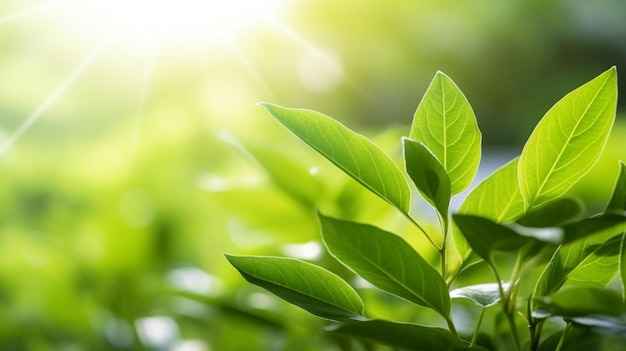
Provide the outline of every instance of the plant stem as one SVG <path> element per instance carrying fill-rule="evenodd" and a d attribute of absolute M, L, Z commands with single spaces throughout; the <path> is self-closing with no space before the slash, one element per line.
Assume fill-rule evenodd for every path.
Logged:
<path fill-rule="evenodd" d="M 441 232 L 442 242 L 441 247 L 439 251 L 441 266 L 441 274 L 445 281 L 447 279 L 447 263 L 446 259 L 447 239 L 449 227 L 449 220 L 437 212 L 441 228 Z"/>
<path fill-rule="evenodd" d="M 520 339 L 515 322 L 514 307 L 511 311 L 511 294 L 512 290 L 517 285 L 512 282 L 509 290 L 505 292 L 502 285 L 502 281 L 498 272 L 493 264 L 489 262 L 489 265 L 496 276 L 497 282 L 499 289 L 502 302 L 502 311 L 506 317 L 509 324 L 514 341 L 515 345 L 515 350 L 521 351 L 521 344 Z"/>
<path fill-rule="evenodd" d="M 476 343 L 478 336 L 480 328 L 486 309 L 486 307 L 482 306 L 480 312 L 478 319 L 473 335 L 472 339 L 470 343 L 470 347 L 473 347 Z"/>
<path fill-rule="evenodd" d="M 452 319 L 450 316 L 448 316 L 445 318 L 449 329 L 453 334 L 458 335 L 457 332 L 456 328 Z"/>
<path fill-rule="evenodd" d="M 567 323 L 567 324 L 563 331 L 560 339 L 555 351 L 560 351 L 565 342 L 566 337 L 569 330 L 571 326 L 571 323 Z"/>

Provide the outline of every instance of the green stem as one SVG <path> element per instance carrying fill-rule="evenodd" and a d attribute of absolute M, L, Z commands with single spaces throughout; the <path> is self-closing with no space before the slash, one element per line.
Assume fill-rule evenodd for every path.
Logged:
<path fill-rule="evenodd" d="M 527 302 L 527 315 L 526 317 L 528 321 L 528 325 L 530 333 L 531 340 L 530 341 L 530 350 L 534 351 L 538 350 L 542 332 L 543 324 L 544 320 L 540 319 L 538 320 L 532 317 L 532 298 L 529 298 Z"/>
<path fill-rule="evenodd" d="M 502 285 L 502 281 L 498 272 L 493 264 L 489 262 L 489 265 L 493 272 L 496 277 L 499 289 L 502 302 L 502 310 L 508 321 L 514 341 L 515 345 L 515 350 L 521 351 L 521 343 L 518 331 L 515 323 L 514 306 L 512 311 L 511 306 L 510 293 L 516 286 L 512 283 L 508 291 L 505 292 Z"/>
<path fill-rule="evenodd" d="M 571 323 L 567 323 L 567 324 L 563 331 L 560 339 L 555 351 L 560 351 L 565 342 L 566 337 L 569 330 L 571 326 Z"/>
<path fill-rule="evenodd" d="M 475 346 L 478 336 L 480 328 L 486 309 L 486 307 L 482 306 L 481 309 L 478 319 L 473 335 L 472 339 L 470 343 L 470 347 L 471 347 Z"/>
<path fill-rule="evenodd" d="M 458 335 L 457 332 L 456 328 L 452 319 L 450 316 L 448 316 L 445 318 L 449 329 L 453 334 Z"/>
<path fill-rule="evenodd" d="M 447 244 L 447 240 L 449 225 L 448 219 L 444 217 L 437 211 L 438 216 L 441 228 L 441 232 L 442 242 L 441 247 L 439 250 L 441 266 L 441 274 L 445 282 L 447 279 L 447 259 L 446 254 Z"/>

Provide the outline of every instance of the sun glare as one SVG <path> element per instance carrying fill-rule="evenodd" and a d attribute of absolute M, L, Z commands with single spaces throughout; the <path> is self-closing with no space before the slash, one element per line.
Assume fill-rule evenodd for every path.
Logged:
<path fill-rule="evenodd" d="M 83 23 L 92 27 L 106 35 L 113 37 L 115 41 L 129 42 L 135 44 L 148 44 L 156 42 L 163 44 L 184 44 L 188 43 L 203 44 L 224 40 L 243 31 L 250 30 L 269 21 L 280 13 L 284 4 L 283 0 L 137 0 L 61 0 L 62 11 Z"/>

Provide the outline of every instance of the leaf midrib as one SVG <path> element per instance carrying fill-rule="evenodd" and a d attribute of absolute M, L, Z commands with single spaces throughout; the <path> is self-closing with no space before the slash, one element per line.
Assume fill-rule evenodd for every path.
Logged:
<path fill-rule="evenodd" d="M 385 270 L 374 262 L 370 260 L 368 256 L 362 254 L 361 250 L 355 250 L 356 254 L 367 262 L 377 270 L 385 276 L 405 289 L 413 295 L 419 300 L 423 302 L 426 306 L 436 311 L 442 315 L 442 316 L 447 317 L 443 313 L 443 311 L 441 311 L 423 298 L 414 290 L 395 278 L 391 275 Z M 424 261 L 425 264 L 429 264 L 428 263 Z M 403 275 L 405 274 L 403 271 Z M 419 270 L 423 271 L 422 269 Z"/>
<path fill-rule="evenodd" d="M 302 291 L 293 287 L 265 278 L 259 276 L 258 273 L 252 274 L 252 272 L 243 272 L 255 278 L 286 289 L 308 297 L 314 300 L 319 301 L 347 312 L 354 313 L 354 311 L 347 310 L 346 308 L 338 304 L 335 298 L 331 301 L 314 296 L 310 292 Z M 316 272 L 314 277 L 319 281 L 323 282 L 322 287 L 332 296 L 332 294 L 329 289 L 329 288 L 322 279 L 320 280 Z M 283 271 L 279 269 L 275 270 L 286 280 L 284 281 L 289 281 L 288 277 L 286 277 Z M 303 280 L 309 291 L 313 291 L 310 286 L 309 282 L 305 279 Z M 344 296 L 347 297 L 345 289 L 339 287 L 339 289 Z M 352 305 L 351 299 L 349 298 L 347 300 Z M 279 267 L 272 266 L 272 268 L 277 268 Z"/>
<path fill-rule="evenodd" d="M 565 142 L 558 153 L 558 155 L 555 162 L 553 162 L 547 175 L 543 180 L 540 185 L 533 197 L 529 202 L 531 203 L 535 201 L 545 186 L 549 177 L 553 172 L 556 166 L 560 161 L 569 142 L 573 137 L 574 132 L 577 130 L 583 118 L 587 113 L 596 100 L 601 91 L 603 90 L 607 83 L 610 77 L 607 77 L 600 87 L 596 91 L 593 98 L 591 99 L 590 103 L 586 106 L 585 110 L 576 121 L 574 128 L 572 128 Z M 536 148 L 537 152 L 539 152 L 539 148 Z M 538 155 L 536 159 L 539 159 Z M 539 169 L 537 166 L 537 171 Z"/>

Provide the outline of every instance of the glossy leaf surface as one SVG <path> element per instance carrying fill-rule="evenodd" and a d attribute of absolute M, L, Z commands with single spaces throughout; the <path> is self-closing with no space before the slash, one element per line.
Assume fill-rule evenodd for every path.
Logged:
<path fill-rule="evenodd" d="M 437 72 L 418 107 L 414 116 L 410 134 L 411 139 L 424 143 L 433 153 L 443 166 L 450 178 L 452 195 L 458 194 L 470 185 L 477 171 L 480 159 L 480 151 L 481 136 L 474 113 L 467 99 L 458 87 L 448 76 L 441 72 Z"/>
<path fill-rule="evenodd" d="M 621 295 L 615 291 L 588 287 L 571 287 L 573 288 L 563 289 L 553 294 L 548 297 L 540 298 L 537 302 L 536 306 L 541 310 L 545 311 L 551 315 L 564 317 L 568 318 L 595 315 L 607 315 L 618 316 L 624 313 L 626 309 L 622 301 Z"/>
<path fill-rule="evenodd" d="M 409 139 L 403 138 L 405 166 L 407 172 L 420 192 L 424 197 L 440 214 L 443 218 L 447 218 L 449 205 L 451 196 L 451 187 L 450 180 L 446 171 L 438 160 L 428 149 L 424 144 Z"/>
<path fill-rule="evenodd" d="M 530 227 L 544 227 L 559 226 L 573 220 L 581 214 L 583 210 L 582 204 L 578 201 L 573 199 L 565 198 L 563 199 L 558 199 L 540 206 L 529 211 L 524 215 L 516 220 L 516 222 L 522 225 Z"/>
<path fill-rule="evenodd" d="M 452 290 L 450 293 L 451 298 L 463 298 L 468 299 L 480 306 L 487 307 L 497 304 L 501 297 L 498 283 L 488 283 L 486 284 L 481 284 L 468 286 Z M 503 289 L 508 291 L 509 284 L 507 283 L 503 283 Z"/>
<path fill-rule="evenodd" d="M 526 203 L 530 205 L 537 205 L 560 196 L 579 180 L 596 163 L 605 144 L 614 121 L 617 98 L 617 90 L 616 69 L 613 67 L 565 96 L 548 111 L 536 127 L 524 147 L 519 161 L 518 172 L 520 187 Z"/>
<path fill-rule="evenodd" d="M 377 146 L 367 138 L 352 131 L 340 123 L 329 117 L 314 111 L 302 109 L 291 109 L 264 103 L 260 104 L 275 118 L 300 138 L 333 163 L 349 175 L 379 196 L 405 213 L 409 212 L 410 200 L 410 193 L 408 185 L 402 172 L 388 156 Z"/>
<path fill-rule="evenodd" d="M 439 328 L 428 327 L 415 324 L 391 322 L 380 320 L 372 320 L 347 324 L 332 329 L 332 332 L 378 343 L 390 346 L 396 348 L 411 350 L 483 350 L 477 347 L 470 349 L 457 337 L 447 330 Z"/>
<path fill-rule="evenodd" d="M 318 266 L 290 258 L 226 255 L 226 257 L 248 282 L 264 288 L 281 298 L 306 310 L 318 316 L 335 320 L 354 319 L 360 319 L 363 313 L 363 302 L 353 288 L 336 275 Z"/>
<path fill-rule="evenodd" d="M 476 215 L 488 218 L 499 223 L 507 222 L 515 219 L 522 215 L 526 209 L 523 198 L 519 189 L 517 174 L 518 159 L 516 158 L 503 166 L 482 181 L 468 196 L 460 208 L 458 213 Z"/>
<path fill-rule="evenodd" d="M 330 253 L 349 268 L 374 285 L 381 289 L 410 301 L 433 309 L 445 317 L 449 316 L 450 308 L 450 301 L 446 284 L 440 274 L 407 243 L 398 236 L 370 225 L 340 220 L 319 215 L 324 241 Z"/>
<path fill-rule="evenodd" d="M 605 212 L 610 213 L 625 214 L 626 208 L 626 165 L 622 162 L 620 162 L 620 170 L 618 178 L 610 201 Z"/>
<path fill-rule="evenodd" d="M 603 227 L 595 232 L 580 239 L 559 247 L 542 273 L 537 283 L 534 294 L 536 296 L 545 296 L 555 292 L 571 277 L 577 276 L 578 284 L 583 284 L 587 286 L 603 287 L 610 282 L 617 272 L 617 257 L 620 247 L 618 236 L 623 229 L 623 221 L 615 225 Z M 601 217 L 579 221 L 588 223 L 592 220 L 596 220 L 600 224 L 606 224 L 602 220 L 607 218 Z M 577 228 L 573 223 L 569 228 L 588 234 L 592 227 L 587 231 Z M 605 216 L 611 219 L 615 216 Z"/>
<path fill-rule="evenodd" d="M 495 251 L 517 251 L 527 244 L 536 242 L 535 238 L 520 235 L 511 229 L 486 218 L 470 215 L 455 214 L 453 217 L 456 224 L 475 253 L 487 261 L 491 262 L 491 254 Z"/>

